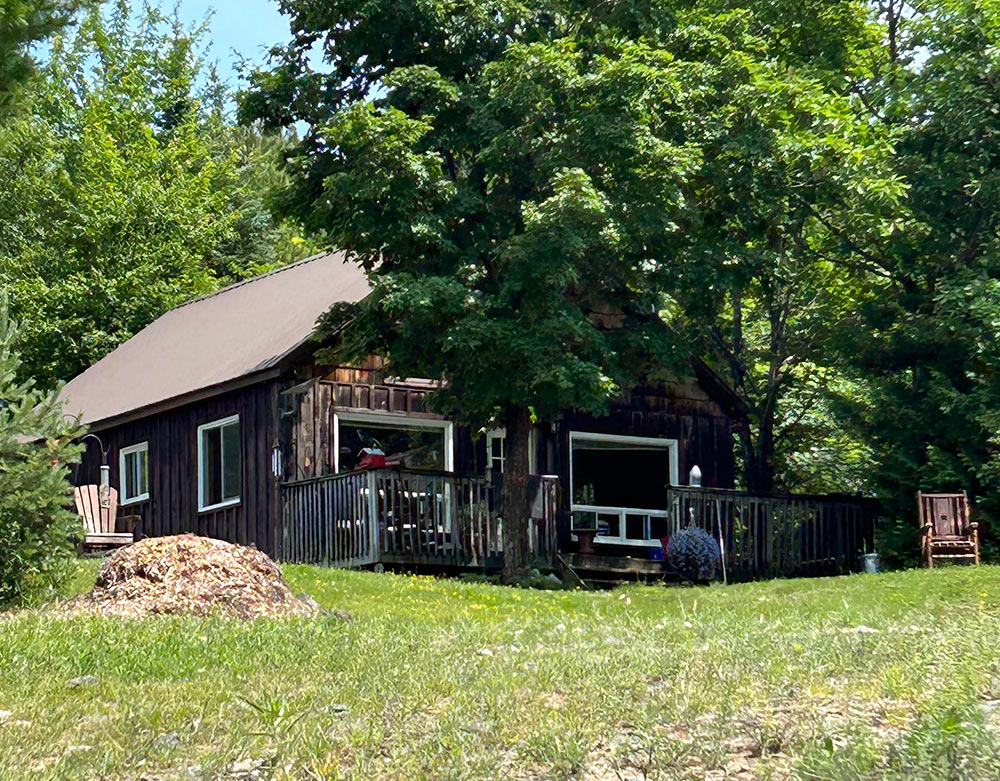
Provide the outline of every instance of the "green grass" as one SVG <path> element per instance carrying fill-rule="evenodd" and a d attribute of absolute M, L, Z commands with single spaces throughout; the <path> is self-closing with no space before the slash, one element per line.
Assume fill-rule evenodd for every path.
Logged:
<path fill-rule="evenodd" d="M 724 778 L 995 778 L 1000 757 L 1000 709 L 992 724 L 989 701 L 1000 698 L 1000 567 L 962 568 L 703 588 L 631 587 L 607 593 L 521 590 L 448 580 L 290 567 L 285 572 L 296 590 L 310 593 L 324 606 L 352 612 L 351 622 L 332 617 L 246 623 L 213 619 L 61 619 L 28 610 L 0 620 L 0 711 L 0 778 L 237 778 L 256 768 L 260 778 Z M 70 679 L 93 675 L 95 684 L 70 689 Z"/>

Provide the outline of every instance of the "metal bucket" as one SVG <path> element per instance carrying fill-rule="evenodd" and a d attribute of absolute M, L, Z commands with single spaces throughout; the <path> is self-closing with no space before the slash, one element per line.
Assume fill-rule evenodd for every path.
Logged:
<path fill-rule="evenodd" d="M 875 552 L 862 554 L 860 557 L 862 571 L 867 574 L 876 574 L 879 570 L 879 555 Z"/>

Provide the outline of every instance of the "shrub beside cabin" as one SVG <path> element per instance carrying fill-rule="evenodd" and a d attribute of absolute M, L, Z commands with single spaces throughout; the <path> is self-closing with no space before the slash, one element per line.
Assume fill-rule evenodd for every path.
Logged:
<path fill-rule="evenodd" d="M 504 466 L 503 429 L 472 431 L 429 411 L 426 401 L 434 382 L 389 377 L 376 358 L 364 366 L 324 366 L 315 361 L 314 323 L 335 302 L 361 300 L 370 290 L 363 272 L 337 252 L 314 257 L 190 302 L 169 312 L 64 386 L 67 413 L 78 414 L 102 440 L 123 513 L 142 517 L 136 532 L 145 537 L 190 532 L 254 546 L 280 559 L 351 565 L 382 563 L 490 567 L 500 563 L 499 486 Z M 603 418 L 568 412 L 558 421 L 537 424 L 532 431 L 530 468 L 535 478 L 529 545 L 541 563 L 552 563 L 557 550 L 571 556 L 578 548 L 577 528 L 594 527 L 594 561 L 575 560 L 586 568 L 653 572 L 660 538 L 690 521 L 712 527 L 712 496 L 718 506 L 714 524 L 734 568 L 750 554 L 757 570 L 777 564 L 760 533 L 750 542 L 738 536 L 753 508 L 734 490 L 733 424 L 736 402 L 710 373 L 699 365 L 696 376 L 653 380 L 622 395 Z M 97 482 L 103 453 L 91 438 L 74 480 L 78 485 Z M 868 532 L 856 524 L 841 553 L 850 554 Z M 365 450 L 384 452 L 385 466 L 363 468 Z M 684 489 L 692 466 L 700 467 L 704 489 Z M 789 561 L 809 562 L 804 539 Z M 843 526 L 851 519 L 841 513 L 823 523 Z"/>

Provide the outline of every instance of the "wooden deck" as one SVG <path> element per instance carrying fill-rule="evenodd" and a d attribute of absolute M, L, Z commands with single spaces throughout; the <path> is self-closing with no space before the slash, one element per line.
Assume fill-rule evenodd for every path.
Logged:
<path fill-rule="evenodd" d="M 281 528 L 275 546 L 280 560 L 348 567 L 383 565 L 491 570 L 502 566 L 502 525 L 496 488 L 483 478 L 428 471 L 379 469 L 335 474 L 281 485 Z M 730 582 L 781 576 L 831 575 L 859 571 L 859 553 L 871 551 L 878 508 L 876 501 L 844 496 L 760 495 L 721 489 L 676 487 L 669 490 L 666 518 L 667 535 L 687 526 L 701 527 L 721 543 L 725 579 Z M 636 580 L 661 576 L 662 562 L 650 558 L 648 549 L 606 544 L 594 556 L 577 554 L 572 541 L 563 551 L 563 562 L 593 580 Z M 526 542 L 539 567 L 556 567 L 558 487 L 556 477 L 541 478 Z"/>
<path fill-rule="evenodd" d="M 723 489 L 678 487 L 670 490 L 670 507 L 675 527 L 696 526 L 704 529 L 716 539 L 721 539 L 727 580 L 738 581 L 780 576 L 832 575 L 858 571 L 860 567 L 859 554 L 874 550 L 874 528 L 880 509 L 877 500 L 849 496 L 784 494 L 766 495 Z"/>
<path fill-rule="evenodd" d="M 277 545 L 279 559 L 346 567 L 382 564 L 471 568 L 499 567 L 502 562 L 502 527 L 496 511 L 498 504 L 493 488 L 484 478 L 459 476 L 449 473 L 385 468 L 344 473 L 282 484 L 282 529 Z M 556 481 L 552 478 L 540 478 L 538 495 L 528 531 L 527 547 L 541 565 L 551 565 L 556 548 Z"/>

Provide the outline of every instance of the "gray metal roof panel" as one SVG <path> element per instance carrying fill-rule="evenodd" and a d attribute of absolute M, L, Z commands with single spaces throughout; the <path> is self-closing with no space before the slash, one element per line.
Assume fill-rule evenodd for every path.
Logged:
<path fill-rule="evenodd" d="M 68 383 L 61 392 L 67 414 L 80 415 L 85 423 L 93 424 L 172 399 L 181 401 L 186 395 L 274 367 L 310 336 L 318 318 L 336 302 L 362 300 L 371 291 L 364 272 L 340 251 L 309 258 L 183 304 L 166 313 Z"/>

